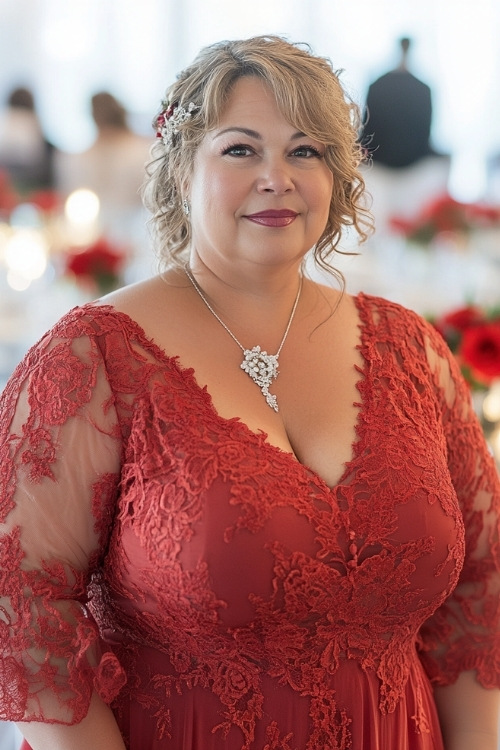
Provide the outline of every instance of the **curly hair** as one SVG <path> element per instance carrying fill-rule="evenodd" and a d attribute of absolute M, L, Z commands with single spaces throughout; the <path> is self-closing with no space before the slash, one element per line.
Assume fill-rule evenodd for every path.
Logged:
<path fill-rule="evenodd" d="M 216 127 L 235 82 L 243 76 L 257 76 L 269 86 L 284 117 L 297 129 L 326 145 L 325 160 L 334 177 L 329 214 L 325 228 L 314 249 L 315 261 L 326 270 L 333 271 L 327 260 L 338 248 L 344 227 L 354 227 L 362 243 L 372 231 L 371 215 L 365 204 L 365 184 L 359 169 L 364 156 L 358 140 L 360 109 L 347 94 L 329 60 L 312 54 L 308 45 L 293 44 L 278 36 L 259 36 L 244 40 L 219 42 L 202 49 L 192 64 L 182 71 L 168 90 L 162 108 L 153 121 L 153 126 L 158 129 L 159 119 L 167 107 L 174 104 L 187 108 L 191 102 L 197 105 L 193 115 L 180 125 L 167 149 L 160 138 L 153 146 L 143 193 L 144 204 L 151 212 L 153 230 L 161 256 L 171 263 L 179 262 L 190 241 L 190 225 L 181 205 L 187 190 L 197 148 L 208 131 Z"/>

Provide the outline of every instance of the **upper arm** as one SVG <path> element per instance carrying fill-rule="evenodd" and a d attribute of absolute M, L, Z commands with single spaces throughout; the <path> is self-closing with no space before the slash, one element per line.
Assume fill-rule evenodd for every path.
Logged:
<path fill-rule="evenodd" d="M 462 672 L 475 670 L 480 683 L 486 687 L 500 686 L 500 484 L 498 470 L 486 443 L 482 429 L 473 408 L 469 387 L 462 378 L 456 363 L 437 333 L 428 339 L 427 354 L 432 370 L 448 460 L 449 473 L 456 493 L 464 528 L 465 540 L 464 562 L 457 585 L 451 595 L 422 629 L 424 640 L 423 660 L 432 678 L 439 684 L 449 684 L 455 681 Z"/>
<path fill-rule="evenodd" d="M 114 398 L 96 340 L 87 335 L 76 338 L 47 338 L 30 352 L 5 389 L 0 416 L 0 593 L 1 597 L 0 626 L 4 696 L 1 717 L 15 720 L 39 718 L 70 723 L 85 714 L 92 691 L 93 675 L 102 659 L 97 629 L 86 608 L 86 585 L 106 546 L 118 487 L 121 457 L 121 438 Z"/>

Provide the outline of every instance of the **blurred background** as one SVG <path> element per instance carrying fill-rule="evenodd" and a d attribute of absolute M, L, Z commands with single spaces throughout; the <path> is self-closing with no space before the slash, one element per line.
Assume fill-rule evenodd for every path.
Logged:
<path fill-rule="evenodd" d="M 338 257 L 338 267 L 345 274 L 348 290 L 380 294 L 413 308 L 434 320 L 458 355 L 475 391 L 483 395 L 500 379 L 500 163 L 500 3 L 496 0 L 307 0 L 253 0 L 247 10 L 236 12 L 231 0 L 0 0 L 0 389 L 29 346 L 69 308 L 92 299 L 115 287 L 154 273 L 155 261 L 139 191 L 154 134 L 151 125 L 167 86 L 204 44 L 269 32 L 311 45 L 313 52 L 330 58 L 350 96 L 359 104 L 366 123 L 359 136 L 373 158 L 363 169 L 378 230 L 358 254 Z M 463 320 L 474 321 L 475 344 L 462 345 L 468 336 Z M 357 252 L 357 237 L 346 233 L 342 249 Z M 474 306 L 474 315 L 454 315 Z"/>
<path fill-rule="evenodd" d="M 271 33 L 309 44 L 316 53 L 330 58 L 351 95 L 369 117 L 361 138 L 373 154 L 373 163 L 364 168 L 378 230 L 358 254 L 339 257 L 338 266 L 345 276 L 348 290 L 381 294 L 413 308 L 435 322 L 454 351 L 468 380 L 493 452 L 500 458 L 500 46 L 500 3 L 496 0 L 257 0 L 237 9 L 231 0 L 0 0 L 0 390 L 30 345 L 69 308 L 92 299 L 112 288 L 154 273 L 154 258 L 138 191 L 153 134 L 151 124 L 167 86 L 203 45 L 223 39 Z M 0 748 L 10 750 L 18 743 L 12 728 L 0 725 Z M 357 250 L 357 237 L 347 234 L 342 247 L 349 252 Z M 405 153 L 385 153 L 398 144 Z M 404 54 L 400 39 L 410 39 Z M 369 87 L 390 72 L 379 86 Z M 384 147 L 383 127 L 389 128 Z"/>
<path fill-rule="evenodd" d="M 480 392 L 500 377 L 500 109 L 500 3 L 496 0 L 274 0 L 253 0 L 248 8 L 236 10 L 230 0 L 0 0 L 0 389 L 30 344 L 70 307 L 92 299 L 118 285 L 145 277 L 156 269 L 139 189 L 153 136 L 151 123 L 169 83 L 206 43 L 270 32 L 311 45 L 313 52 L 330 58 L 351 97 L 359 104 L 367 122 L 360 136 L 373 158 L 363 169 L 378 230 L 358 255 L 338 258 L 349 291 L 382 294 L 433 318 L 457 350 L 464 331 L 449 330 L 448 315 L 472 305 L 481 309 L 481 320 L 488 323 L 490 338 L 478 340 L 489 359 L 484 367 L 477 350 L 464 364 Z M 357 237 L 345 234 L 344 250 L 357 250 Z"/>
<path fill-rule="evenodd" d="M 495 0 L 379 0 L 376 4 L 367 0 L 253 0 L 248 10 L 236 12 L 232 0 L 140 0 L 4 0 L 0 0 L 0 97 L 4 99 L 15 85 L 28 85 L 34 90 L 42 123 L 49 139 L 62 150 L 79 151 L 91 144 L 95 130 L 89 114 L 89 98 L 94 92 L 106 89 L 118 97 L 129 110 L 134 127 L 148 135 L 151 118 L 166 87 L 180 69 L 191 60 L 201 46 L 217 40 L 270 32 L 286 35 L 290 40 L 310 42 L 315 52 L 330 57 L 336 67 L 345 69 L 344 79 L 354 97 L 362 102 L 371 79 L 396 64 L 398 57 L 397 38 L 407 35 L 414 39 L 411 62 L 414 73 L 430 85 L 434 100 L 433 141 L 437 148 L 453 153 L 452 188 L 459 197 L 476 198 L 486 189 L 486 164 L 489 157 L 500 151 L 500 51 L 498 47 L 500 4 Z"/>

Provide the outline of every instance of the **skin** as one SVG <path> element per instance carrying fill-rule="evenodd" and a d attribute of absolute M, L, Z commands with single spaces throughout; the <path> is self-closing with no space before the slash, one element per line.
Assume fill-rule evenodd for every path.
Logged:
<path fill-rule="evenodd" d="M 500 702 L 500 691 L 493 689 L 485 689 L 476 681 L 475 672 L 465 672 L 460 675 L 456 683 L 446 687 L 435 688 L 434 692 L 446 750 L 498 750 L 498 722 Z"/>
<path fill-rule="evenodd" d="M 270 92 L 260 80 L 249 76 L 236 82 L 220 122 L 202 141 L 184 197 L 190 201 L 192 237 L 189 266 L 217 313 L 246 348 L 259 344 L 270 353 L 277 352 L 297 291 L 302 260 L 321 235 L 325 226 L 334 178 L 322 158 L 323 145 L 302 135 L 282 116 Z M 280 356 L 280 375 L 270 390 L 278 396 L 279 414 L 269 408 L 258 388 L 240 368 L 241 350 L 204 304 L 182 271 L 172 270 L 163 275 L 118 291 L 102 300 L 131 316 L 166 353 L 178 356 L 182 366 L 193 368 L 199 385 L 206 386 L 216 411 L 224 418 L 239 417 L 250 429 L 267 433 L 267 439 L 316 471 L 330 487 L 337 483 L 351 454 L 358 414 L 357 366 L 361 367 L 357 310 L 350 296 L 306 279 L 290 332 Z M 436 689 L 436 698 L 444 733 L 446 750 L 497 750 L 498 691 L 485 691 L 470 673 L 464 673 L 454 686 Z M 95 697 L 86 720 L 71 728 L 52 725 L 20 725 L 35 750 L 124 749 L 111 712 Z M 296 219 L 284 226 L 267 226 L 248 219 L 258 211 L 287 208 L 296 213 Z"/>
<path fill-rule="evenodd" d="M 247 287 L 250 279 L 255 278 L 261 284 L 277 267 L 282 274 L 283 265 L 291 269 L 296 281 L 297 269 L 304 255 L 322 233 L 327 220 L 333 177 L 323 158 L 325 147 L 319 142 L 305 136 L 286 121 L 279 111 L 274 98 L 262 82 L 253 77 L 244 77 L 236 83 L 226 109 L 217 128 L 206 135 L 197 153 L 188 197 L 192 207 L 192 270 L 203 265 L 225 280 Z M 252 222 L 247 216 L 266 209 L 291 209 L 299 214 L 292 224 L 283 228 L 270 228 Z"/>
<path fill-rule="evenodd" d="M 98 696 L 93 695 L 87 715 L 80 723 L 73 726 L 65 726 L 54 724 L 45 724 L 34 722 L 18 724 L 19 729 L 34 750 L 90 750 L 125 750 L 125 746 L 112 712 L 101 700 Z"/>

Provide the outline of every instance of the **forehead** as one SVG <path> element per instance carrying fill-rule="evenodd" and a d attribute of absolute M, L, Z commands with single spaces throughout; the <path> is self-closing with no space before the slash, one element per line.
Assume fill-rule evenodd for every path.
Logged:
<path fill-rule="evenodd" d="M 268 85 L 258 77 L 254 76 L 245 76 L 236 81 L 231 90 L 225 105 L 221 112 L 219 120 L 219 126 L 239 117 L 258 117 L 263 114 L 267 117 L 272 116 L 284 119 L 284 118 L 278 107 L 274 94 Z"/>

